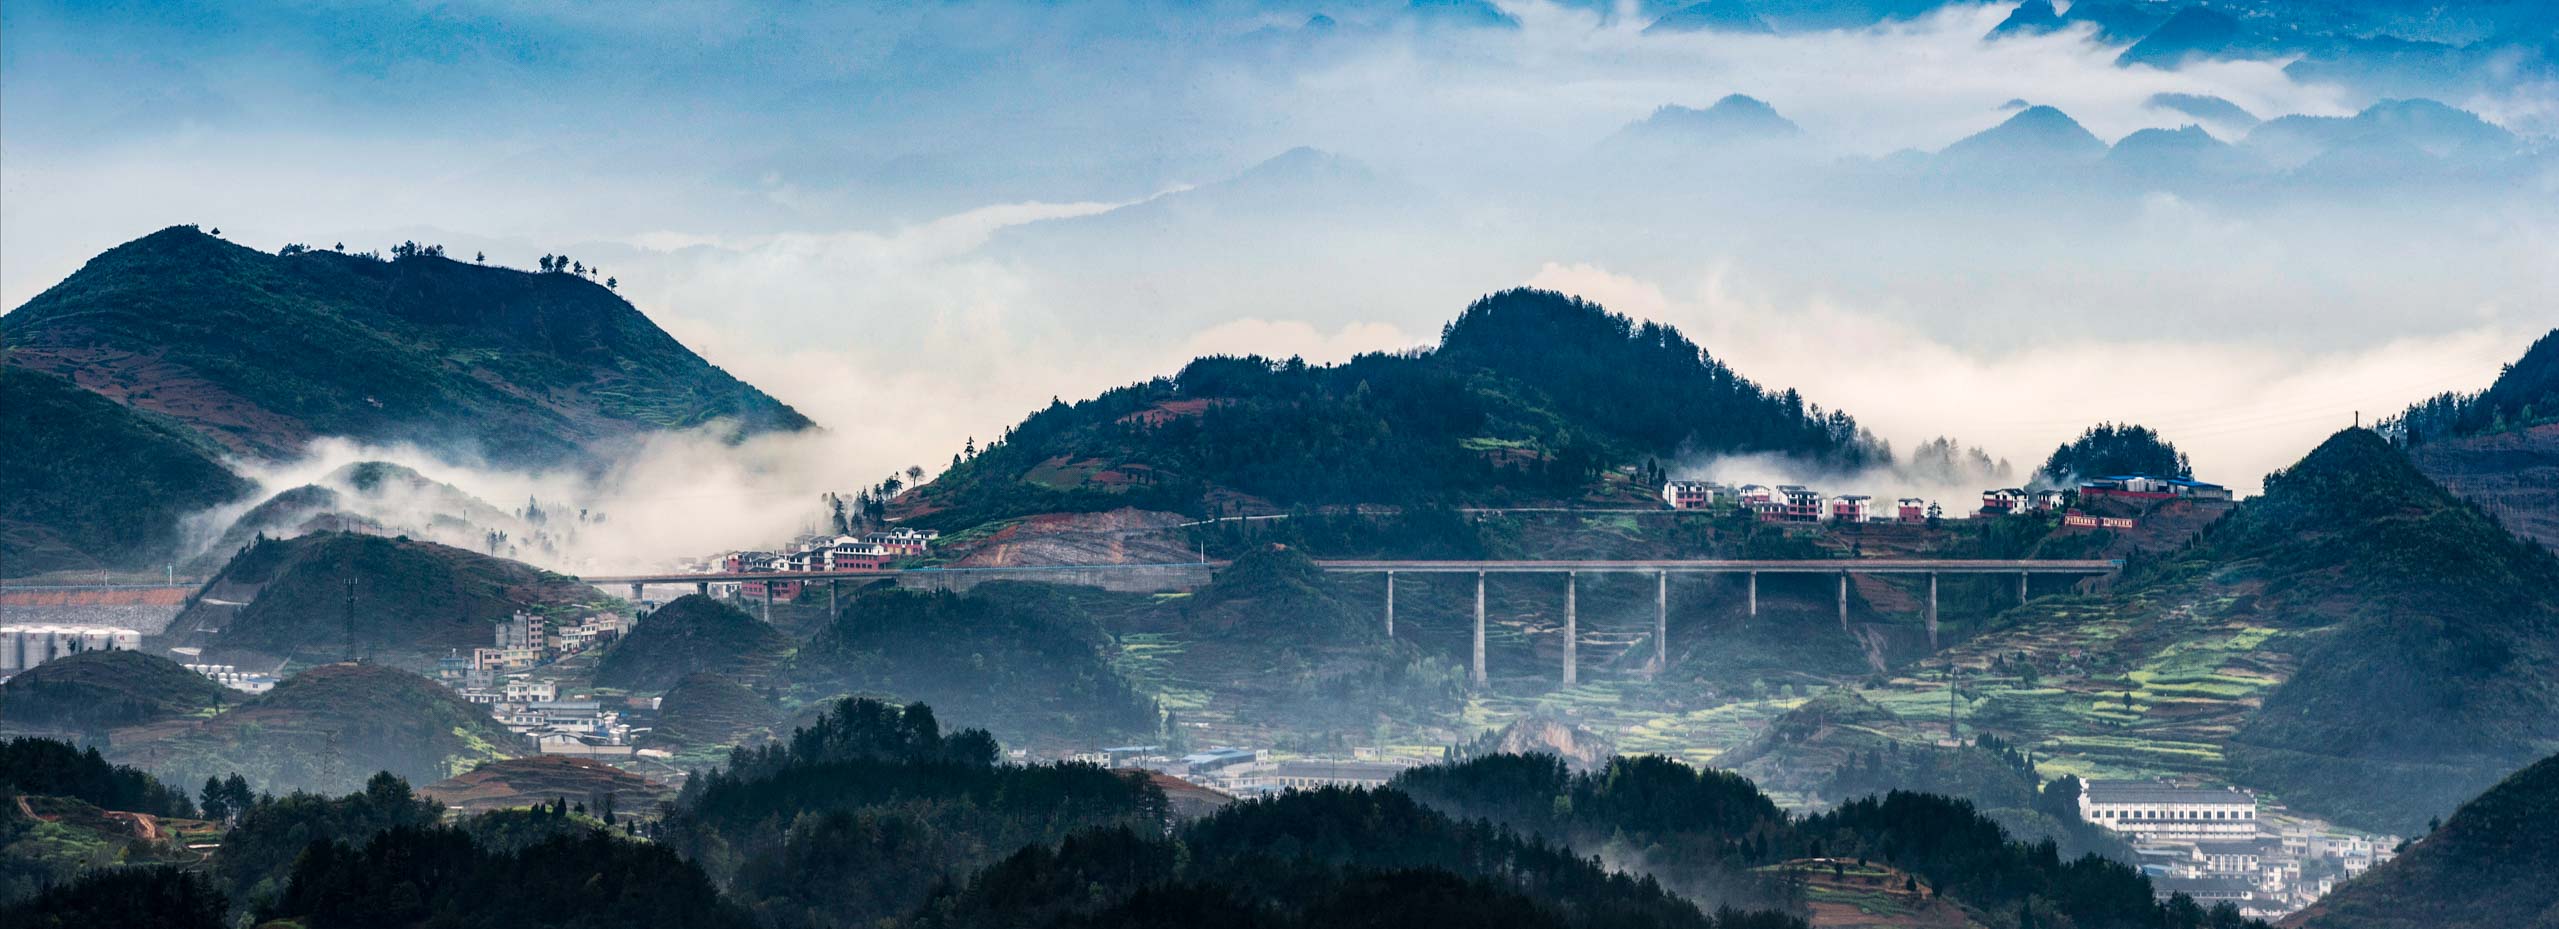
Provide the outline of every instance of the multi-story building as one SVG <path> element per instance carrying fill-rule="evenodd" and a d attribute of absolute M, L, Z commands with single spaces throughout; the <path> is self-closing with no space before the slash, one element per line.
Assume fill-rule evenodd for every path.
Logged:
<path fill-rule="evenodd" d="M 1873 513 L 1871 496 L 1857 494 L 1849 494 L 1831 499 L 1830 517 L 1835 523 L 1861 523 L 1869 521 Z"/>
<path fill-rule="evenodd" d="M 1670 481 L 1663 486 L 1662 495 L 1664 502 L 1673 509 L 1690 510 L 1710 508 L 1716 501 L 1716 485 L 1702 481 Z"/>
<path fill-rule="evenodd" d="M 1928 510 L 1931 506 L 1923 498 L 1906 497 L 1898 499 L 1896 517 L 1899 522 L 1908 524 L 1925 523 L 1929 517 Z"/>
<path fill-rule="evenodd" d="M 2092 781 L 2085 783 L 2079 803 L 2083 819 L 2139 840 L 2187 843 L 2254 840 L 2258 834 L 2256 797 L 2236 789 L 2176 787 L 2146 782 Z"/>

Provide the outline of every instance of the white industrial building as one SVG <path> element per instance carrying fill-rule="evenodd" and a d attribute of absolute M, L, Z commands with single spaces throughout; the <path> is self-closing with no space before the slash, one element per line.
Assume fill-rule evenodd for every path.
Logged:
<path fill-rule="evenodd" d="M 0 679 L 54 660 L 85 651 L 112 650 L 139 650 L 142 636 L 137 630 L 118 627 L 53 625 L 0 625 Z"/>

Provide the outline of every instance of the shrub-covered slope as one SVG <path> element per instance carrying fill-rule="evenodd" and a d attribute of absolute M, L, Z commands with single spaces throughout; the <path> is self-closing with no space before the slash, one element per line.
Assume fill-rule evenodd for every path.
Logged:
<path fill-rule="evenodd" d="M 1011 744 L 1051 746 L 1113 744 L 1150 739 L 1158 731 L 1158 709 L 1110 667 L 1102 651 L 1108 641 L 1089 619 L 1070 609 L 1050 609 L 1042 600 L 1064 607 L 1072 598 L 1033 588 L 1009 598 L 886 590 L 866 591 L 797 654 L 794 678 L 822 692 L 880 694 L 931 704 L 956 718 L 977 722 Z"/>
<path fill-rule="evenodd" d="M 488 761 L 522 754 L 522 739 L 498 724 L 484 707 L 466 702 L 453 692 L 415 674 L 380 665 L 335 664 L 316 667 L 286 679 L 272 691 L 232 707 L 177 734 L 156 740 L 113 746 L 114 759 L 166 776 L 171 783 L 192 784 L 238 772 L 265 790 L 280 793 L 298 788 L 336 794 L 359 789 L 374 772 L 387 771 L 417 784 L 437 781 Z"/>
<path fill-rule="evenodd" d="M 11 730 L 50 730 L 81 733 L 101 733 L 113 728 L 148 724 L 210 711 L 236 697 L 211 680 L 163 657 L 130 650 L 102 650 L 77 653 L 17 674 L 0 684 L 0 728 Z"/>
<path fill-rule="evenodd" d="M 420 254 L 387 260 L 322 250 L 272 255 L 232 244 L 188 227 L 171 227 L 106 251 L 68 278 L 6 315 L 10 363 L 66 376 L 118 403 L 167 416 L 236 452 L 267 457 L 291 455 L 310 437 L 329 436 L 461 446 L 505 465 L 582 463 L 597 448 L 642 432 L 728 419 L 747 432 L 805 428 L 806 418 L 697 357 L 598 282 L 567 273 L 527 273 Z"/>
<path fill-rule="evenodd" d="M 673 687 L 686 676 L 701 671 L 743 680 L 755 679 L 771 669 L 790 647 L 787 637 L 773 627 L 715 599 L 697 594 L 681 597 L 642 617 L 635 627 L 603 654 L 594 677 L 599 686 L 630 690 L 663 691 Z"/>

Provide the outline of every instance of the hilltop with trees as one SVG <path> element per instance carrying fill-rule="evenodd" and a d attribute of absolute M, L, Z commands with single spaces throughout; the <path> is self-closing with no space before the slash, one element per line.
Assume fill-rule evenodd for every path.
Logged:
<path fill-rule="evenodd" d="M 1890 451 L 1842 411 L 1826 411 L 1791 391 L 1771 391 L 1739 375 L 1670 326 L 1633 320 L 1564 294 L 1520 288 L 1483 297 L 1445 327 L 1435 350 L 1361 356 L 1338 366 L 1251 357 L 1202 357 L 1174 376 L 1114 390 L 1080 403 L 1053 402 L 981 449 L 973 441 L 939 478 L 901 499 L 915 523 L 954 529 L 1032 513 L 1098 511 L 1128 506 L 1196 513 L 1243 505 L 1282 507 L 1378 503 L 1407 505 L 1571 500 L 1610 492 L 1608 475 L 1686 452 L 1770 452 L 1841 468 L 1889 461 Z"/>
<path fill-rule="evenodd" d="M 2132 424 L 2101 423 L 2086 430 L 2077 438 L 2056 448 L 2036 473 L 2041 480 L 2058 484 L 2073 480 L 2120 475 L 2147 475 L 2157 477 L 2191 477 L 2193 471 L 2186 455 L 2152 429 Z"/>

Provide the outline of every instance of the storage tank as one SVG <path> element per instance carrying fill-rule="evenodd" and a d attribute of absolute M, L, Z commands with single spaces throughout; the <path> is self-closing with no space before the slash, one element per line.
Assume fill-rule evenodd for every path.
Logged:
<path fill-rule="evenodd" d="M 13 673 L 22 669 L 21 627 L 14 625 L 0 626 L 0 674 Z"/>
<path fill-rule="evenodd" d="M 114 630 L 102 627 L 83 627 L 78 629 L 80 651 L 99 651 L 110 650 L 114 645 L 113 635 Z"/>
<path fill-rule="evenodd" d="M 128 628 L 115 628 L 110 630 L 110 638 L 114 648 L 119 650 L 134 651 L 140 650 L 143 636 L 136 630 Z"/>
<path fill-rule="evenodd" d="M 44 631 L 48 645 L 47 661 L 63 658 L 75 653 L 79 645 L 79 634 L 77 629 L 60 626 L 48 626 Z"/>

